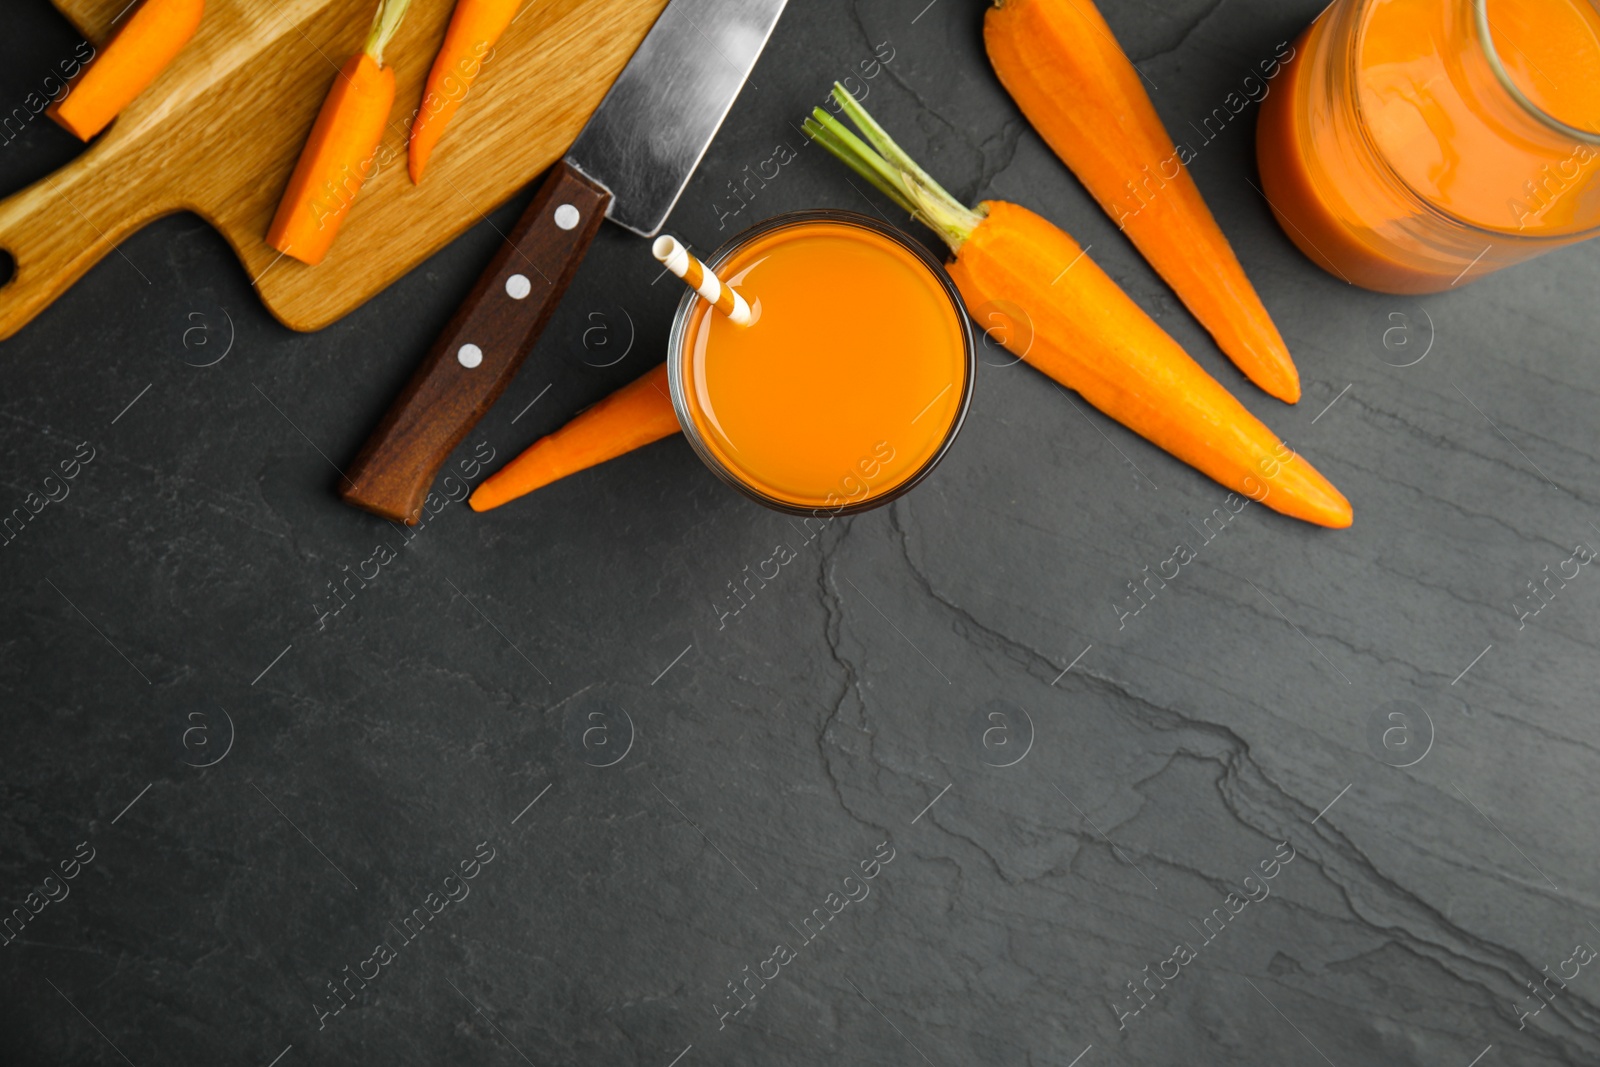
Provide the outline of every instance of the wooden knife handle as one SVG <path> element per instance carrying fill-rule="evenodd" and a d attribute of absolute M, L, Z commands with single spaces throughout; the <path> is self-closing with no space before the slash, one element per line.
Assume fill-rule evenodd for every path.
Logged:
<path fill-rule="evenodd" d="M 341 494 L 344 501 L 384 517 L 414 525 L 441 465 L 502 393 L 543 330 L 597 232 L 611 198 L 609 192 L 562 161 L 555 168 L 456 314 L 347 470 Z"/>

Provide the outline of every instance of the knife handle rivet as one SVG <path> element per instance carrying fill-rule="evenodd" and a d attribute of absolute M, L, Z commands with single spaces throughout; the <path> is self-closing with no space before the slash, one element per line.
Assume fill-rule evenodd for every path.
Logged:
<path fill-rule="evenodd" d="M 567 203 L 559 205 L 554 211 L 554 220 L 557 226 L 564 231 L 569 231 L 577 227 L 580 221 L 580 212 L 576 207 Z"/>
<path fill-rule="evenodd" d="M 523 300 L 531 293 L 531 282 L 524 274 L 512 274 L 506 281 L 505 288 L 507 295 L 514 300 Z"/>
<path fill-rule="evenodd" d="M 457 356 L 458 362 L 464 367 L 468 369 L 476 368 L 482 363 L 483 355 L 481 348 L 474 344 L 468 343 L 463 345 L 458 349 Z"/>

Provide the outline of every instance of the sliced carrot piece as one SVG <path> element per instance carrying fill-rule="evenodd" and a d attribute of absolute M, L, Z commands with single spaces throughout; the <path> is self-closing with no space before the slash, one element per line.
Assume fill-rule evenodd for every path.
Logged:
<path fill-rule="evenodd" d="M 575 473 L 594 466 L 681 431 L 670 397 L 667 370 L 665 363 L 579 414 L 562 428 L 536 442 L 499 471 L 479 485 L 468 501 L 474 511 L 487 511 Z"/>
<path fill-rule="evenodd" d="M 329 92 L 284 193 L 266 238 L 270 247 L 313 266 L 323 260 L 357 194 L 374 167 L 376 155 L 394 99 L 395 81 L 392 68 L 382 67 L 367 53 L 360 53 L 347 60 Z"/>
<path fill-rule="evenodd" d="M 364 50 L 351 57 L 337 74 L 300 155 L 267 234 L 268 245 L 311 266 L 322 262 L 365 180 L 371 176 L 396 93 L 393 69 L 383 65 L 383 50 L 402 20 L 411 0 L 381 0 Z"/>
<path fill-rule="evenodd" d="M 454 115 L 463 103 L 499 38 L 515 17 L 522 0 L 458 0 L 446 35 L 429 74 L 422 102 L 414 121 L 408 151 L 408 170 L 413 183 L 420 183 L 427 162 Z"/>
<path fill-rule="evenodd" d="M 164 71 L 197 31 L 204 12 L 204 0 L 145 0 L 125 21 L 88 65 L 66 96 L 48 108 L 46 113 L 61 126 L 85 142 L 99 133 Z"/>
<path fill-rule="evenodd" d="M 1160 119 L 1135 67 L 1122 51 L 1093 0 L 998 0 L 985 17 L 984 41 L 996 74 L 1032 125 L 1075 174 L 1244 374 L 1269 394 L 1292 404 L 1302 395 L 1297 369 L 1278 331 L 1204 201 L 1181 155 Z"/>

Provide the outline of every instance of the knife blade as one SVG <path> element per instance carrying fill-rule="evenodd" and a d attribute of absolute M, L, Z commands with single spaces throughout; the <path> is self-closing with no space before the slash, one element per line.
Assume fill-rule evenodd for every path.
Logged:
<path fill-rule="evenodd" d="M 340 495 L 349 504 L 414 526 L 441 465 L 503 392 L 540 335 L 605 218 L 646 238 L 661 229 L 736 99 L 788 0 L 671 0 L 560 163 L 556 165 L 471 292 L 346 471 Z"/>

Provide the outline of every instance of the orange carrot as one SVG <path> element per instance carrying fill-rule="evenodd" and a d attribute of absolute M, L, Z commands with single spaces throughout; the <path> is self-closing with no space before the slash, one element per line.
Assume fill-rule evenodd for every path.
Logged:
<path fill-rule="evenodd" d="M 1126 295 L 1065 232 L 1031 211 L 1003 201 L 984 202 L 975 213 L 957 202 L 903 152 L 842 87 L 836 84 L 833 97 L 872 144 L 868 145 L 819 107 L 806 122 L 806 133 L 942 236 L 955 255 L 949 271 L 970 310 L 1001 301 L 1020 308 L 1033 329 L 1007 331 L 1006 344 L 1037 369 L 1077 392 L 1101 411 L 1224 485 L 1287 515 L 1337 529 L 1351 525 L 1351 505 L 1332 485 L 1251 414 Z"/>
<path fill-rule="evenodd" d="M 1269 394 L 1292 404 L 1301 394 L 1299 375 L 1284 342 L 1205 203 L 1187 167 L 1193 150 L 1175 147 L 1130 60 L 1123 53 L 1093 0 L 997 0 L 985 17 L 985 43 L 1000 80 L 1034 127 L 1124 231 L 1243 373 Z"/>
<path fill-rule="evenodd" d="M 383 50 L 399 26 L 411 0 L 381 0 L 363 51 L 351 57 L 337 74 L 283 194 L 266 238 L 269 246 L 312 266 L 323 260 L 364 181 L 371 175 L 396 92 L 393 69 L 383 65 Z"/>
<path fill-rule="evenodd" d="M 144 0 L 91 62 L 67 95 L 48 109 L 46 114 L 71 133 L 86 142 L 99 133 L 161 74 L 194 35 L 204 14 L 204 0 Z"/>
<path fill-rule="evenodd" d="M 514 19 L 522 0 L 458 0 L 446 35 L 429 74 L 422 103 L 415 118 L 409 142 L 408 170 L 413 183 L 419 183 L 430 156 L 458 108 L 462 105 L 499 37 Z"/>
<path fill-rule="evenodd" d="M 477 487 L 469 499 L 470 508 L 479 512 L 490 510 L 558 480 L 681 431 L 670 397 L 665 363 L 592 406 L 551 435 L 542 438 Z"/>
<path fill-rule="evenodd" d="M 1336 529 L 1350 525 L 1353 516 L 1348 501 L 1309 464 L 1300 459 L 1190 356 L 1088 257 L 1077 263 L 1060 285 L 1050 281 L 1083 254 L 1076 241 L 1047 220 L 1013 203 L 988 201 L 979 208 L 986 216 L 960 248 L 949 270 L 970 308 L 1006 298 L 1024 308 L 1031 320 L 1034 339 L 1022 358 L 1054 379 L 1073 388 L 1103 412 L 1224 485 L 1294 517 Z"/>

